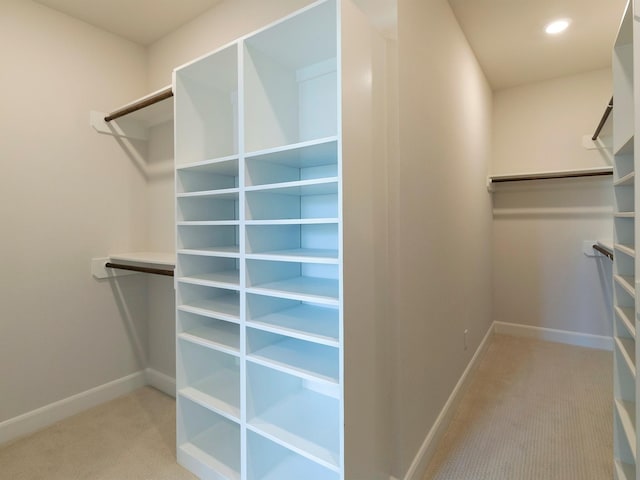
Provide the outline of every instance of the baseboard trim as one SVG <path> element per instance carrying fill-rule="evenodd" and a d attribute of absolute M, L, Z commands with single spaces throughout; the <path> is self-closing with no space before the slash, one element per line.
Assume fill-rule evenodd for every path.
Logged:
<path fill-rule="evenodd" d="M 130 393 L 146 384 L 145 371 L 140 371 L 107 383 L 45 406 L 10 419 L 0 423 L 0 445 L 24 436 L 51 425 L 63 419 L 126 394 Z"/>
<path fill-rule="evenodd" d="M 523 325 L 496 321 L 494 324 L 494 333 L 531 338 L 547 341 L 610 351 L 613 350 L 613 338 L 609 337 L 561 330 Z"/>
<path fill-rule="evenodd" d="M 422 444 L 417 454 L 407 472 L 402 479 L 407 480 L 421 480 L 433 455 L 449 424 L 457 406 L 467 386 L 471 379 L 473 373 L 479 364 L 486 351 L 490 338 L 494 331 L 493 323 L 489 328 L 483 339 L 463 373 Z"/>
<path fill-rule="evenodd" d="M 146 383 L 162 392 L 175 398 L 176 396 L 176 382 L 175 378 L 169 376 L 163 373 L 151 368 L 147 368 L 145 371 L 145 375 Z"/>

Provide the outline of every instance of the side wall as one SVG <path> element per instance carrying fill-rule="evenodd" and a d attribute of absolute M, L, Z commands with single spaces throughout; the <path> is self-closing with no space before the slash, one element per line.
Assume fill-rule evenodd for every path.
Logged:
<path fill-rule="evenodd" d="M 612 239 L 612 195 L 611 176 L 583 179 L 553 180 L 515 183 L 496 187 L 494 194 L 494 320 L 501 322 L 603 336 L 611 336 L 611 262 L 604 257 L 588 257 L 583 254 L 583 240 Z M 610 156 L 604 150 L 586 150 L 582 145 L 582 136 L 592 135 L 611 95 L 611 73 L 608 68 L 573 76 L 501 90 L 494 94 L 493 143 L 494 149 L 492 173 L 515 173 L 582 168 L 611 165 Z"/>
<path fill-rule="evenodd" d="M 399 120 L 399 158 L 392 171 L 394 202 L 391 218 L 392 246 L 391 265 L 394 270 L 397 347 L 395 423 L 397 430 L 395 477 L 420 478 L 422 464 L 412 463 L 420 450 L 454 388 L 491 325 L 491 201 L 485 185 L 490 153 L 492 96 L 490 88 L 446 0 L 400 0 L 398 4 Z M 464 330 L 468 330 L 467 349 L 464 340 Z"/>
<path fill-rule="evenodd" d="M 145 180 L 115 138 L 97 134 L 89 125 L 89 110 L 106 110 L 142 95 L 146 89 L 146 56 L 143 48 L 35 3 L 18 0 L 0 1 L 0 56 L 3 60 L 0 88 L 5 93 L 0 121 L 0 155 L 3 165 L 0 211 L 2 222 L 3 279 L 0 300 L 2 307 L 0 345 L 0 443 L 8 420 L 85 391 L 132 374 L 142 368 L 146 354 L 146 284 L 141 276 L 126 276 L 115 282 L 94 280 L 90 272 L 90 258 L 105 256 L 108 252 L 142 249 L 145 241 Z"/>

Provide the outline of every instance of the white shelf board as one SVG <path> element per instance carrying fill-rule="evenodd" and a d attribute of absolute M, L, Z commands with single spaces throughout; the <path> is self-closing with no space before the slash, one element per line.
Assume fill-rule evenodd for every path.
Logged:
<path fill-rule="evenodd" d="M 622 337 L 615 337 L 614 340 L 616 347 L 620 352 L 627 367 L 630 373 L 635 380 L 636 377 L 635 356 L 635 342 L 633 339 Z"/>
<path fill-rule="evenodd" d="M 209 256 L 223 257 L 232 258 L 239 258 L 239 246 L 222 246 L 220 247 L 206 247 L 196 248 L 180 249 L 177 253 L 181 255 Z"/>
<path fill-rule="evenodd" d="M 248 220 L 244 223 L 249 226 L 252 225 L 301 225 L 324 224 L 335 224 L 339 222 L 339 219 L 334 217 L 329 217 L 327 218 L 287 219 L 265 220 Z"/>
<path fill-rule="evenodd" d="M 200 220 L 196 221 L 180 221 L 176 224 L 181 227 L 198 226 L 236 226 L 240 224 L 239 220 Z"/>
<path fill-rule="evenodd" d="M 246 192 L 265 192 L 283 195 L 299 196 L 316 195 L 325 195 L 337 193 L 338 187 L 338 177 L 329 177 L 325 178 L 277 183 L 246 187 Z"/>
<path fill-rule="evenodd" d="M 634 319 L 635 317 L 634 307 L 624 307 L 615 305 L 614 310 L 616 315 L 621 321 L 627 330 L 630 335 L 634 338 L 636 334 L 635 323 Z"/>
<path fill-rule="evenodd" d="M 302 304 L 298 306 L 263 316 L 247 321 L 247 325 L 262 330 L 329 346 L 339 347 L 339 313 L 337 309 L 320 307 Z"/>
<path fill-rule="evenodd" d="M 208 409 L 224 416 L 234 421 L 239 422 L 240 416 L 240 392 L 239 373 L 235 371 L 223 369 L 218 369 L 215 374 L 192 385 L 180 389 L 179 394 L 188 399 L 195 402 Z"/>
<path fill-rule="evenodd" d="M 624 431 L 625 436 L 635 461 L 636 459 L 636 441 L 635 424 L 636 426 L 635 417 L 635 405 L 634 403 L 616 399 L 615 402 L 615 409 L 617 412 Z"/>
<path fill-rule="evenodd" d="M 635 250 L 632 248 L 628 246 L 621 244 L 615 244 L 614 246 L 615 250 L 616 250 L 625 254 L 631 257 L 635 258 Z"/>
<path fill-rule="evenodd" d="M 227 424 L 222 423 L 216 425 L 195 437 L 190 441 L 179 446 L 179 450 L 200 462 L 217 475 L 214 479 L 240 480 L 240 451 L 238 447 L 240 444 L 240 434 L 239 429 Z M 215 457 L 209 452 L 215 452 Z"/>
<path fill-rule="evenodd" d="M 206 160 L 193 163 L 180 165 L 176 167 L 176 172 L 182 172 L 184 171 L 197 173 L 214 174 L 226 176 L 238 176 L 239 155 L 232 155 L 219 158 Z"/>
<path fill-rule="evenodd" d="M 133 264 L 141 266 L 154 266 L 175 267 L 176 257 L 174 253 L 158 252 L 133 252 L 131 253 L 126 253 L 110 254 L 109 257 L 112 263 L 124 263 Z"/>
<path fill-rule="evenodd" d="M 303 341 L 296 339 L 284 337 L 283 339 L 249 354 L 248 359 L 257 363 L 301 378 L 331 383 L 337 385 L 339 380 L 339 361 L 337 349 Z"/>
<path fill-rule="evenodd" d="M 181 339 L 229 354 L 236 356 L 240 356 L 240 337 L 238 325 L 224 322 L 219 322 L 215 324 L 197 327 L 181 333 L 177 336 Z"/>
<path fill-rule="evenodd" d="M 338 281 L 329 279 L 305 277 L 297 277 L 295 278 L 262 284 L 247 288 L 247 292 L 297 300 L 338 306 L 339 301 L 339 288 Z"/>
<path fill-rule="evenodd" d="M 596 244 L 605 249 L 613 253 L 613 242 L 610 240 L 599 240 L 595 242 L 597 243 Z"/>
<path fill-rule="evenodd" d="M 279 463 L 264 476 L 261 477 L 261 480 L 306 479 L 321 480 L 338 480 L 339 476 L 336 472 L 328 470 L 321 466 L 314 463 L 310 464 L 309 460 L 292 453 Z"/>
<path fill-rule="evenodd" d="M 207 299 L 193 300 L 187 304 L 179 305 L 178 309 L 182 311 L 193 313 L 213 318 L 230 321 L 236 323 L 240 321 L 240 315 L 239 298 L 235 295 L 219 296 L 214 299 Z"/>
<path fill-rule="evenodd" d="M 630 172 L 630 173 L 615 181 L 614 182 L 614 186 L 633 186 L 635 182 L 635 172 Z"/>
<path fill-rule="evenodd" d="M 198 285 L 218 287 L 226 288 L 239 289 L 239 285 L 240 279 L 238 270 L 231 270 L 227 271 L 224 271 L 191 275 L 179 278 L 179 281 L 183 283 L 188 283 Z"/>
<path fill-rule="evenodd" d="M 332 162 L 326 162 L 326 159 L 336 155 L 337 143 L 337 136 L 331 136 L 287 145 L 273 148 L 250 152 L 246 154 L 245 158 L 250 159 L 257 157 L 265 161 L 293 167 L 303 168 L 324 165 Z"/>
<path fill-rule="evenodd" d="M 214 190 L 201 191 L 181 193 L 177 193 L 177 198 L 214 198 L 221 199 L 238 200 L 239 196 L 239 188 L 229 188 Z"/>
<path fill-rule="evenodd" d="M 627 218 L 631 219 L 635 218 L 635 212 L 618 212 L 614 213 L 614 215 L 615 218 Z"/>
<path fill-rule="evenodd" d="M 633 132 L 626 141 L 624 141 L 619 149 L 614 152 L 615 155 L 623 155 L 632 154 L 634 151 L 634 137 Z"/>
<path fill-rule="evenodd" d="M 614 275 L 614 281 L 617 283 L 635 299 L 635 286 L 634 288 L 635 281 L 633 277 L 618 275 Z"/>
<path fill-rule="evenodd" d="M 493 184 L 499 182 L 515 181 L 528 180 L 561 178 L 570 175 L 576 176 L 583 175 L 587 176 L 590 175 L 606 174 L 613 173 L 613 166 L 606 166 L 602 167 L 596 167 L 581 169 L 575 169 L 548 171 L 521 173 L 500 174 L 488 175 L 488 184 Z"/>
<path fill-rule="evenodd" d="M 288 250 L 283 250 L 254 253 L 248 253 L 245 257 L 249 259 L 281 261 L 298 262 L 311 263 L 338 264 L 338 250 L 320 249 L 292 249 Z"/>
<path fill-rule="evenodd" d="M 302 390 L 297 393 L 289 396 L 266 411 L 250 419 L 247 425 L 253 431 L 281 445 L 334 471 L 338 471 L 340 462 L 339 449 L 339 435 L 338 400 L 307 390 Z"/>

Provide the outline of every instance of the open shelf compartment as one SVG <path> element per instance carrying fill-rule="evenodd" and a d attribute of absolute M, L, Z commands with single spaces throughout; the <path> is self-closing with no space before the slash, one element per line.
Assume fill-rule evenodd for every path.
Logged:
<path fill-rule="evenodd" d="M 177 245 L 178 253 L 221 256 L 239 257 L 239 229 L 238 225 L 178 225 L 177 230 Z"/>
<path fill-rule="evenodd" d="M 177 453 L 178 461 L 200 477 L 224 480 L 241 480 L 241 450 L 240 445 L 241 441 L 240 426 L 236 423 L 211 411 L 200 405 L 188 399 L 178 395 L 177 402 Z"/>
<path fill-rule="evenodd" d="M 247 257 L 254 259 L 338 264 L 338 250 L 339 246 L 338 227 L 336 223 L 320 224 L 266 225 L 247 225 L 246 230 L 246 243 Z"/>
<path fill-rule="evenodd" d="M 238 158 L 234 156 L 227 158 L 202 162 L 193 166 L 185 167 L 181 167 L 176 170 L 176 194 L 185 194 L 239 188 L 239 165 Z"/>
<path fill-rule="evenodd" d="M 197 314 L 208 317 L 239 323 L 240 319 L 240 296 L 238 292 L 234 290 L 190 284 L 178 281 L 177 288 L 177 306 L 178 310 Z"/>
<path fill-rule="evenodd" d="M 179 254 L 178 270 L 176 271 L 176 275 L 181 282 L 185 282 L 202 285 L 235 289 L 239 289 L 239 259 L 227 257 L 204 256 L 184 254 Z"/>
<path fill-rule="evenodd" d="M 223 320 L 207 317 L 184 311 L 178 311 L 177 316 L 177 329 L 178 337 L 184 340 L 234 355 L 239 356 L 240 352 L 240 338 L 239 325 Z"/>

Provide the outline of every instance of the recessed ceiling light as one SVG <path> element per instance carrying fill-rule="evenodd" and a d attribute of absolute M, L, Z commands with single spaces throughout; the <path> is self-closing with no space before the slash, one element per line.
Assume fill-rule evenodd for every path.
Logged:
<path fill-rule="evenodd" d="M 570 23 L 570 21 L 566 19 L 559 19 L 561 20 L 556 20 L 546 25 L 545 32 L 550 35 L 555 35 L 561 33 L 567 29 Z"/>

